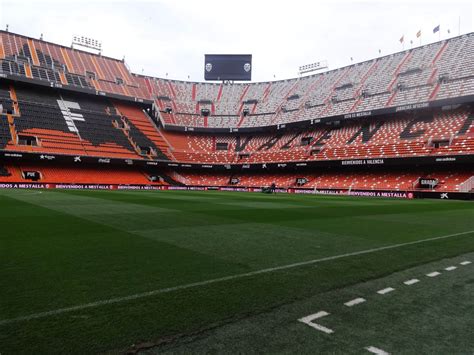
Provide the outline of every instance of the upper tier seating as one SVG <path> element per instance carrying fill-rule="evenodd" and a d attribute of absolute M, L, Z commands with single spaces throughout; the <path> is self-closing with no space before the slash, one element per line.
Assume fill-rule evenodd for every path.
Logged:
<path fill-rule="evenodd" d="M 92 91 L 99 90 L 126 96 L 137 97 L 148 97 L 146 84 L 132 75 L 123 61 L 96 55 L 47 42 L 30 38 L 4 31 L 0 31 L 0 43 L 3 49 L 0 53 L 0 68 L 4 73 L 15 74 L 65 85 L 72 85 L 88 89 Z"/>
<path fill-rule="evenodd" d="M 211 84 L 171 81 L 163 79 L 151 79 L 150 83 L 158 106 L 162 112 L 168 107 L 174 111 L 170 114 L 162 113 L 163 123 L 177 126 L 219 128 L 255 127 L 302 121 L 323 117 L 423 102 L 438 99 L 474 94 L 474 66 L 471 59 L 474 48 L 474 35 L 470 34 L 446 41 L 442 41 L 339 69 L 298 79 L 250 84 Z M 210 108 L 211 115 L 204 119 L 200 114 L 200 108 Z M 246 116 L 242 115 L 244 108 L 250 113 Z"/>
<path fill-rule="evenodd" d="M 224 128 L 257 127 L 302 121 L 325 117 L 425 102 L 474 94 L 474 65 L 472 58 L 474 51 L 474 34 L 471 33 L 330 71 L 305 77 L 271 82 L 236 84 L 199 83 L 155 78 L 132 74 L 122 61 L 77 50 L 7 32 L 0 30 L 0 74 L 20 76 L 47 81 L 49 85 L 69 85 L 88 90 L 95 94 L 96 90 L 129 97 L 154 101 L 161 112 L 161 118 L 164 124 L 191 127 Z M 210 117 L 202 117 L 200 109 L 209 109 Z"/>

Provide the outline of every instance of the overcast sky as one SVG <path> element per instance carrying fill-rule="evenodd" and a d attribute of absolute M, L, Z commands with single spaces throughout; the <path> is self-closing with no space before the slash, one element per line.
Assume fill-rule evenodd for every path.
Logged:
<path fill-rule="evenodd" d="M 133 72 L 154 76 L 186 80 L 203 81 L 204 53 L 240 53 L 253 55 L 253 82 L 296 77 L 298 66 L 326 59 L 331 70 L 351 63 L 351 56 L 354 63 L 379 56 L 379 48 L 383 55 L 402 50 L 399 38 L 404 35 L 405 49 L 410 47 L 410 40 L 419 45 L 416 33 L 422 29 L 422 43 L 437 41 L 438 35 L 431 32 L 438 23 L 441 27 L 441 38 L 473 31 L 473 1 L 444 0 L 424 1 L 396 0 L 363 1 L 243 0 L 235 1 L 223 0 L 87 1 L 44 1 L 0 0 L 0 28 L 4 29 L 8 23 L 10 31 L 37 38 L 43 33 L 45 40 L 69 46 L 73 35 L 83 35 L 102 41 L 104 55 L 124 59 Z"/>

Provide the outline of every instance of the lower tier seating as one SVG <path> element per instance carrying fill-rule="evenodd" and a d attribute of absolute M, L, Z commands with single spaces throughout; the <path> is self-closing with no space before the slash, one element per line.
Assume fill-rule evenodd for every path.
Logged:
<path fill-rule="evenodd" d="M 322 189 L 352 189 L 375 190 L 397 190 L 401 191 L 422 189 L 418 183 L 420 178 L 433 178 L 438 180 L 438 185 L 434 190 L 439 191 L 458 191 L 461 184 L 474 175 L 474 169 L 466 171 L 442 171 L 438 172 L 419 170 L 410 170 L 371 172 L 357 172 L 345 171 L 316 173 L 312 172 L 290 173 L 249 173 L 245 174 L 213 173 L 201 173 L 181 172 L 174 175 L 175 179 L 187 185 L 208 186 L 234 186 L 257 187 L 269 186 L 273 183 L 282 188 L 294 188 L 298 187 Z M 297 179 L 304 179 L 308 182 L 302 184 L 298 183 Z"/>
<path fill-rule="evenodd" d="M 136 169 L 132 169 L 109 167 L 81 167 L 81 168 L 66 166 L 25 165 L 18 166 L 16 165 L 7 165 L 0 168 L 3 173 L 0 173 L 0 183 L 17 182 L 27 183 L 33 181 L 29 179 L 25 179 L 24 172 L 39 172 L 39 179 L 35 182 L 46 183 L 90 184 L 131 184 L 154 185 L 168 185 L 163 179 L 155 181 L 150 181 L 150 176 L 146 173 Z"/>
<path fill-rule="evenodd" d="M 126 114 L 131 117 L 124 116 L 114 108 L 113 103 L 106 98 L 94 97 L 28 87 L 20 85 L 10 87 L 18 101 L 18 111 L 12 116 L 14 129 L 18 136 L 19 140 L 12 140 L 9 131 L 7 116 L 0 116 L 0 149 L 6 149 L 12 151 L 20 151 L 74 155 L 83 155 L 112 158 L 137 159 L 152 159 L 169 160 L 155 144 L 163 144 L 157 130 L 137 105 L 122 105 Z"/>
<path fill-rule="evenodd" d="M 436 179 L 438 183 L 434 191 L 469 192 L 464 190 L 467 181 L 474 181 L 474 169 L 467 167 L 449 170 L 434 170 L 429 168 L 401 169 L 367 171 L 339 170 L 335 171 L 267 172 L 249 172 L 241 173 L 198 171 L 174 171 L 149 173 L 134 167 L 123 167 L 103 166 L 99 167 L 85 166 L 61 166 L 56 164 L 32 165 L 25 164 L 19 165 L 8 164 L 0 166 L 0 183 L 26 183 L 34 181 L 44 183 L 87 184 L 111 184 L 172 185 L 207 186 L 260 187 L 269 186 L 273 183 L 280 188 L 341 189 L 383 190 L 404 191 L 426 189 L 419 185 L 419 179 Z M 26 176 L 28 172 L 33 173 L 37 176 L 33 179 Z"/>
<path fill-rule="evenodd" d="M 11 135 L 9 127 L 9 124 L 6 116 L 0 116 L 0 149 L 3 149 L 8 143 L 11 139 Z"/>
<path fill-rule="evenodd" d="M 114 102 L 114 105 L 118 112 L 126 118 L 131 127 L 130 133 L 135 142 L 142 147 L 150 146 L 154 147 L 157 152 L 157 159 L 164 160 L 169 160 L 168 156 L 171 155 L 169 151 L 169 146 L 152 121 L 139 107 L 124 103 Z"/>

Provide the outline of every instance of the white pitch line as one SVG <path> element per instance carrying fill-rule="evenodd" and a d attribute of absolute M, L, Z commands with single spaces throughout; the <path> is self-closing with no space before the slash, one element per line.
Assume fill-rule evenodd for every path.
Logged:
<path fill-rule="evenodd" d="M 363 303 L 366 301 L 364 298 L 358 298 L 354 299 L 343 304 L 346 306 L 351 307 L 358 304 Z"/>
<path fill-rule="evenodd" d="M 321 311 L 314 314 L 313 314 L 299 319 L 297 320 L 315 329 L 323 332 L 327 334 L 331 334 L 334 332 L 333 330 L 316 323 L 313 323 L 314 320 L 324 317 L 329 315 L 329 313 L 324 311 Z"/>
<path fill-rule="evenodd" d="M 373 346 L 368 346 L 370 347 L 366 347 L 365 349 L 372 353 L 379 355 L 389 355 L 391 354 L 381 349 L 377 348 Z"/>
<path fill-rule="evenodd" d="M 408 285 L 412 285 L 419 282 L 419 279 L 411 279 L 403 282 L 405 283 L 403 284 Z"/>
<path fill-rule="evenodd" d="M 395 289 L 391 287 L 387 287 L 389 288 L 382 289 L 378 291 L 377 292 L 377 293 L 382 295 L 385 294 L 389 293 L 395 290 Z"/>
<path fill-rule="evenodd" d="M 249 277 L 261 274 L 290 269 L 303 266 L 355 256 L 363 255 L 386 250 L 394 249 L 406 246 L 419 244 L 432 241 L 446 239 L 468 234 L 473 234 L 474 230 L 467 231 L 403 243 L 395 244 L 387 246 L 348 253 L 300 262 L 286 265 L 262 269 L 245 273 L 230 275 L 219 278 L 207 280 L 171 287 L 153 290 L 151 291 L 97 301 L 53 310 L 35 313 L 14 318 L 0 320 L 0 326 L 7 324 L 52 316 L 65 313 L 112 304 L 120 303 L 124 302 L 187 289 L 243 278 Z"/>
<path fill-rule="evenodd" d="M 464 261 L 459 264 L 464 266 L 472 263 L 471 262 L 471 261 Z"/>
<path fill-rule="evenodd" d="M 435 277 L 441 274 L 439 273 L 441 272 L 434 271 L 436 272 L 433 272 L 426 274 L 426 276 L 431 277 Z"/>
<path fill-rule="evenodd" d="M 455 266 L 448 266 L 450 267 L 446 267 L 445 270 L 448 271 L 452 271 L 458 268 Z"/>

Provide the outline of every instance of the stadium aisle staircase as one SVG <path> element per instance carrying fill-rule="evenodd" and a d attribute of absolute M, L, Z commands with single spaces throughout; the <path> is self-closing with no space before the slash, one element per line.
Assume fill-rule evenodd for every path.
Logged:
<path fill-rule="evenodd" d="M 163 160 L 168 160 L 173 158 L 170 148 L 163 137 L 159 132 L 156 126 L 151 122 L 151 118 L 146 115 L 140 108 L 133 106 L 124 104 L 117 102 L 113 102 L 118 111 L 134 124 L 137 128 L 140 131 L 153 142 L 159 152 L 157 158 Z"/>

